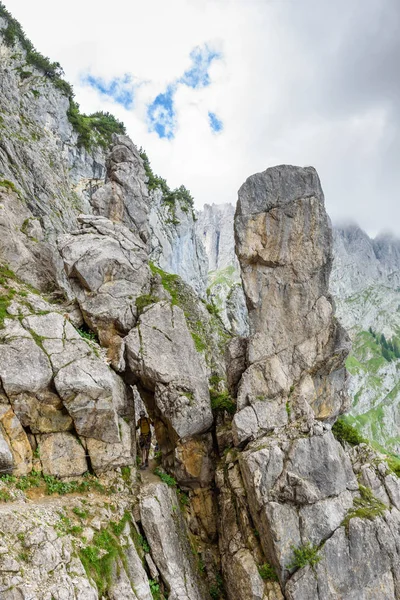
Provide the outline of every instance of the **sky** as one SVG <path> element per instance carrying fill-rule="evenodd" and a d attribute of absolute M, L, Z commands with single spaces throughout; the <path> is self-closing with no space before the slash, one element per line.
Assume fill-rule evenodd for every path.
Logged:
<path fill-rule="evenodd" d="M 83 112 L 110 111 L 123 121 L 135 144 L 147 150 L 154 172 L 166 178 L 171 188 L 183 184 L 191 191 L 198 209 L 205 203 L 236 202 L 238 189 L 248 176 L 277 164 L 314 165 L 320 176 L 332 222 L 356 221 L 372 236 L 382 230 L 400 231 L 400 0 L 220 0 L 70 0 L 66 3 L 47 0 L 3 0 L 7 8 L 21 23 L 31 41 L 44 54 L 61 63 Z"/>

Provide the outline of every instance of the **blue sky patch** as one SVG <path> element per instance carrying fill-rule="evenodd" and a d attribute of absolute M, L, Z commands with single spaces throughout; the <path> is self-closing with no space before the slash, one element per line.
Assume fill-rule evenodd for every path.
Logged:
<path fill-rule="evenodd" d="M 209 123 L 210 127 L 214 133 L 218 133 L 222 131 L 223 129 L 223 122 L 217 117 L 215 113 L 211 112 L 208 112 Z"/>
<path fill-rule="evenodd" d="M 126 73 L 124 76 L 115 78 L 107 81 L 100 77 L 89 75 L 83 78 L 83 82 L 96 90 L 103 95 L 109 97 L 128 110 L 132 108 L 134 99 L 134 89 L 135 85 L 132 76 Z"/>
<path fill-rule="evenodd" d="M 209 68 L 213 61 L 221 58 L 221 54 L 212 49 L 206 44 L 203 46 L 194 48 L 190 54 L 192 65 L 183 75 L 168 86 L 166 91 L 158 95 L 155 99 L 148 107 L 148 112 L 149 130 L 157 133 L 160 138 L 173 139 L 176 127 L 176 114 L 174 106 L 174 98 L 178 85 L 184 85 L 194 89 L 208 86 L 211 82 L 209 75 Z M 209 113 L 210 125 L 215 132 L 220 131 L 223 127 L 222 122 L 218 119 L 214 113 Z"/>
<path fill-rule="evenodd" d="M 176 115 L 174 105 L 174 95 L 176 91 L 176 85 L 173 84 L 168 86 L 167 90 L 163 93 L 159 94 L 155 99 L 148 107 L 147 113 L 149 122 L 149 130 L 157 133 L 160 138 L 172 139 L 174 136 L 176 124 Z"/>
<path fill-rule="evenodd" d="M 192 65 L 190 69 L 185 72 L 183 76 L 179 81 L 179 82 L 192 88 L 205 87 L 210 85 L 209 68 L 214 60 L 221 58 L 221 54 L 213 50 L 206 44 L 202 47 L 195 47 L 190 54 L 190 57 L 192 61 Z"/>

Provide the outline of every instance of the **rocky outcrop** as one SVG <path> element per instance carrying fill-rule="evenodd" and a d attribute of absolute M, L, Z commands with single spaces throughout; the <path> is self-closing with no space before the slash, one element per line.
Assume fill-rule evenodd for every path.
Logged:
<path fill-rule="evenodd" d="M 81 216 L 79 220 L 82 228 L 73 233 L 61 236 L 58 241 L 58 247 L 64 262 L 65 269 L 78 300 L 81 310 L 88 325 L 97 332 L 104 345 L 109 346 L 118 344 L 118 337 L 127 333 L 136 323 L 137 313 L 136 298 L 150 291 L 150 271 L 148 265 L 148 257 L 145 244 L 138 235 L 124 226 L 113 222 L 103 217 L 89 216 Z"/>
<path fill-rule="evenodd" d="M 112 149 L 107 158 L 106 164 L 107 172 L 107 179 L 105 185 L 99 188 L 91 197 L 91 203 L 94 214 L 106 217 L 115 223 L 122 223 L 139 235 L 143 241 L 147 241 L 149 236 L 148 226 L 149 198 L 146 183 L 146 175 L 142 160 L 136 147 L 132 142 L 129 137 L 121 135 L 114 136 Z"/>
<path fill-rule="evenodd" d="M 352 448 L 336 439 L 331 426 L 348 405 L 345 361 L 350 343 L 337 319 L 328 287 L 332 261 L 332 234 L 318 177 L 313 168 L 278 166 L 249 178 L 240 190 L 235 220 L 237 262 L 233 255 L 233 208 L 208 206 L 195 224 L 190 195 L 184 187 L 173 191 L 152 172 L 147 157 L 124 135 L 102 138 L 100 131 L 88 136 L 94 117 L 81 116 L 55 66 L 54 77 L 30 64 L 33 49 L 0 3 L 2 97 L 0 107 L 8 112 L 1 120 L 0 165 L 0 595 L 4 599 L 111 600 L 210 600 L 304 600 L 376 598 L 400 599 L 400 481 L 382 458 L 364 443 Z M 398 257 L 397 243 L 384 237 L 371 244 L 356 231 L 342 237 L 344 252 L 359 248 L 374 264 L 371 277 L 390 280 Z M 155 472 L 136 471 L 136 414 L 145 407 L 152 420 L 160 452 L 154 453 Z M 200 237 L 204 239 L 212 267 L 205 294 L 206 257 Z M 352 269 L 354 293 L 367 271 Z"/>
<path fill-rule="evenodd" d="M 154 392 L 155 412 L 171 427 L 171 437 L 183 438 L 202 432 L 210 428 L 213 420 L 211 410 L 205 364 L 203 358 L 196 350 L 193 339 L 188 329 L 183 311 L 177 306 L 172 305 L 168 302 L 159 302 L 145 310 L 139 319 L 138 326 L 130 332 L 125 341 L 128 366 L 145 387 Z"/>
<path fill-rule="evenodd" d="M 65 315 L 33 293 L 27 293 L 23 284 L 14 282 L 16 287 L 12 302 L 8 307 L 9 314 L 0 330 L 0 381 L 3 392 L 1 408 L 1 425 L 5 440 L 13 457 L 9 470 L 17 474 L 27 474 L 32 468 L 32 440 L 27 437 L 27 431 L 43 450 L 41 465 L 44 473 L 60 476 L 70 476 L 84 473 L 88 468 L 85 452 L 79 439 L 88 445 L 88 453 L 96 470 L 101 470 L 108 463 L 102 461 L 102 455 L 107 447 L 112 447 L 113 455 L 118 454 L 118 466 L 133 464 L 135 457 L 135 448 L 131 441 L 131 433 L 118 420 L 130 414 L 129 401 L 129 391 L 122 380 L 101 358 L 95 343 L 84 340 Z M 121 431 L 124 431 L 124 445 L 121 439 Z"/>
<path fill-rule="evenodd" d="M 347 398 L 343 391 L 347 375 L 342 364 L 350 349 L 348 338 L 338 322 L 334 320 L 332 303 L 328 290 L 328 285 L 332 259 L 332 234 L 324 206 L 324 200 L 318 177 L 314 170 L 283 166 L 274 168 L 249 178 L 239 191 L 239 197 L 235 219 L 235 232 L 238 256 L 241 264 L 242 278 L 248 306 L 251 332 L 247 348 L 248 366 L 239 385 L 237 400 L 239 410 L 247 407 L 248 417 L 254 423 L 259 419 L 260 401 L 269 404 L 268 411 L 281 418 L 282 409 L 287 403 L 302 406 L 301 410 L 322 419 L 332 419 L 348 407 Z M 234 421 L 242 419 L 240 411 Z M 265 429 L 265 420 L 258 426 Z M 273 416 L 271 426 L 276 427 Z M 252 417 L 249 411 L 256 411 Z"/>

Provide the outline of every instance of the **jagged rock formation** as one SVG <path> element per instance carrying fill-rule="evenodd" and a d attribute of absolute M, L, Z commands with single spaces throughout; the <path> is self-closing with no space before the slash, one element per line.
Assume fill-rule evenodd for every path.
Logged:
<path fill-rule="evenodd" d="M 9 89 L 2 98 L 0 158 L 1 241 L 0 249 L 0 596 L 6 600 L 166 600 L 296 600 L 400 598 L 400 485 L 382 457 L 363 444 L 351 449 L 335 439 L 330 426 L 348 405 L 344 361 L 349 349 L 348 338 L 336 319 L 328 288 L 332 257 L 332 235 L 317 174 L 312 168 L 276 167 L 249 178 L 240 190 L 235 219 L 236 246 L 251 330 L 250 336 L 234 336 L 227 331 L 246 333 L 246 316 L 240 284 L 225 293 L 223 323 L 214 309 L 220 292 L 203 297 L 207 263 L 200 239 L 205 234 L 218 278 L 225 272 L 221 295 L 230 287 L 232 246 L 221 247 L 231 234 L 230 208 L 208 208 L 197 236 L 189 197 L 182 191 L 174 196 L 149 171 L 149 164 L 128 137 L 119 132 L 108 141 L 94 134 L 85 148 L 81 137 L 90 125 L 66 96 L 70 87 L 57 75 L 53 83 L 40 66 L 27 63 L 31 46 L 0 3 L 1 77 Z M 136 416 L 144 406 L 153 420 L 160 451 L 155 458 L 159 471 L 136 472 Z M 22 110 L 19 120 L 13 117 L 18 101 Z M 383 258 L 386 251 L 381 241 L 376 252 Z M 212 233 L 219 230 L 219 247 Z"/>
<path fill-rule="evenodd" d="M 389 235 L 380 235 L 374 241 L 356 225 L 346 225 L 333 227 L 333 265 L 329 288 L 335 299 L 339 320 L 349 332 L 353 342 L 353 350 L 347 362 L 347 367 L 352 376 L 349 383 L 349 394 L 352 399 L 349 421 L 368 439 L 395 452 L 399 452 L 400 406 L 397 376 L 398 357 L 392 355 L 390 363 L 382 354 L 382 347 L 370 333 L 370 327 L 379 337 L 383 334 L 390 340 L 396 340 L 400 324 L 400 314 L 398 309 L 400 305 L 399 284 L 400 263 L 398 259 L 399 240 Z M 208 206 L 199 215 L 198 223 L 209 258 L 210 264 L 216 266 L 221 259 L 224 268 L 209 272 L 208 296 L 219 309 L 226 327 L 241 335 L 248 335 L 248 322 L 247 311 L 239 279 L 240 275 L 236 259 L 231 259 L 234 248 L 233 227 L 233 207 Z M 225 251 L 219 260 L 215 243 L 222 228 Z"/>

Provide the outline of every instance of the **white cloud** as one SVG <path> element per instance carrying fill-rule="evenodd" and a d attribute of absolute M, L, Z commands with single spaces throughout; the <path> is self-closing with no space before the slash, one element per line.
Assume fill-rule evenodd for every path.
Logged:
<path fill-rule="evenodd" d="M 38 49 L 63 65 L 68 79 L 74 85 L 78 102 L 84 111 L 108 110 L 124 121 L 134 142 L 146 149 L 155 171 L 167 178 L 171 186 L 186 185 L 195 197 L 197 207 L 206 202 L 235 202 L 238 188 L 250 174 L 279 163 L 314 164 L 320 173 L 329 211 L 334 219 L 353 218 L 370 231 L 393 227 L 400 231 L 400 209 L 396 201 L 400 180 L 393 158 L 400 147 L 400 136 L 394 103 L 399 100 L 396 87 L 388 85 L 390 60 L 398 64 L 397 45 L 393 41 L 384 47 L 386 23 L 390 19 L 389 9 L 396 11 L 397 0 L 386 0 L 386 15 L 377 0 L 340 0 L 333 4 L 327 0 L 169 0 L 71 1 L 56 5 L 48 0 L 7 0 L 7 7 L 21 23 Z M 191 50 L 207 43 L 220 52 L 223 58 L 212 62 L 209 71 L 211 85 L 196 90 L 179 84 L 175 93 L 176 133 L 172 140 L 161 139 L 147 128 L 147 105 L 191 67 Z M 85 72 L 108 80 L 130 74 L 144 84 L 135 89 L 134 110 L 129 111 L 79 82 Z M 208 112 L 216 114 L 223 124 L 223 130 L 216 136 L 210 129 Z M 379 88 L 379 52 L 385 59 L 385 94 Z M 367 49 L 370 31 L 382 46 Z M 374 88 L 368 88 L 368 67 L 374 75 Z M 366 39 L 362 54 L 356 42 Z"/>

